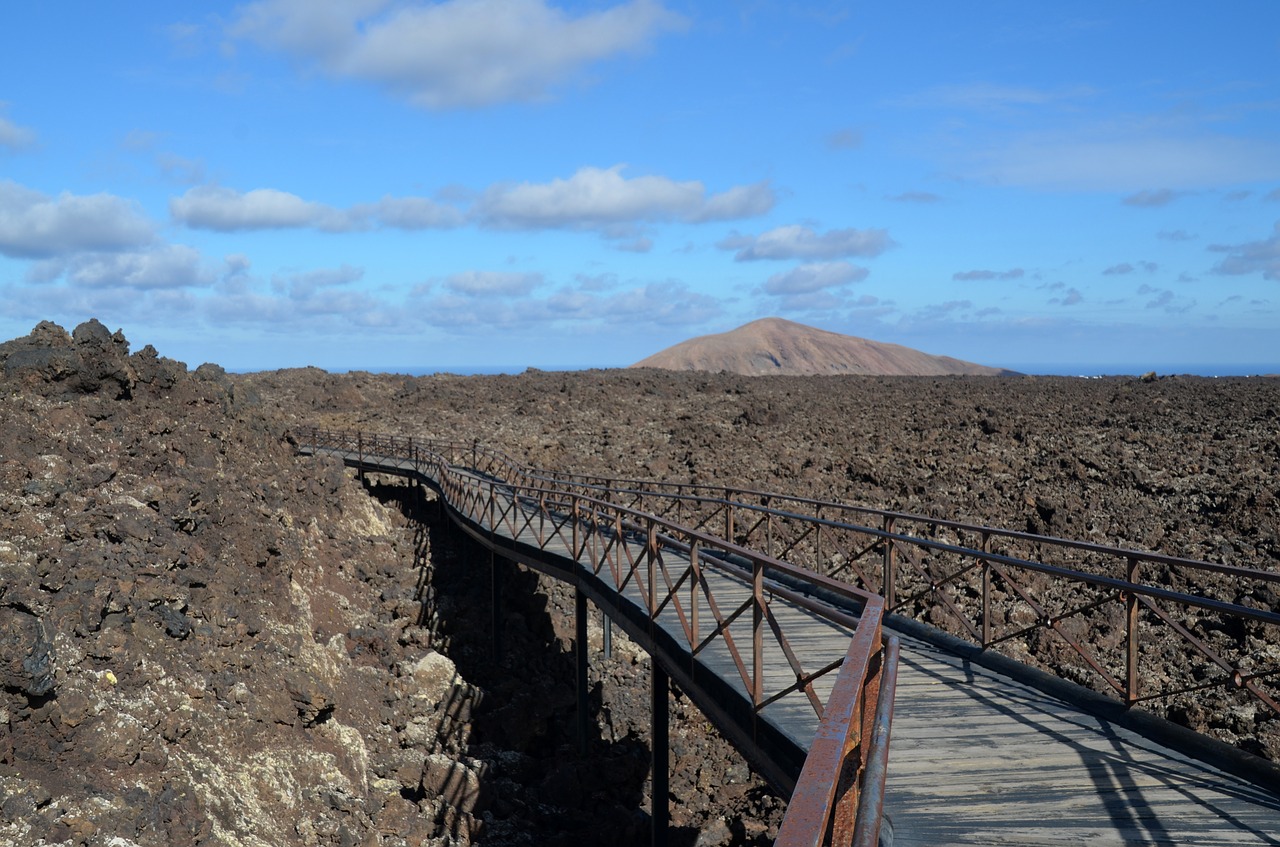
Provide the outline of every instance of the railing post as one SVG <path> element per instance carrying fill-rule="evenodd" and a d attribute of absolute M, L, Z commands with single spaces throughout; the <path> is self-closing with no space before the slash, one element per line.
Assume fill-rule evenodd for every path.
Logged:
<path fill-rule="evenodd" d="M 759 707 L 763 699 L 763 687 L 762 670 L 764 603 L 763 578 L 764 568 L 762 560 L 756 559 L 753 563 L 753 649 L 752 690 L 753 706 Z"/>
<path fill-rule="evenodd" d="M 689 556 L 692 575 L 690 582 L 690 596 L 689 600 L 690 610 L 690 620 L 691 644 L 695 646 L 700 643 L 699 616 L 698 611 L 699 607 L 700 575 L 700 566 L 698 541 L 696 539 L 692 542 Z M 690 664 L 692 673 L 693 663 L 692 650 L 691 648 Z"/>
<path fill-rule="evenodd" d="M 651 685 L 651 733 L 652 755 L 651 800 L 651 844 L 655 847 L 666 847 L 669 812 L 669 721 L 668 698 L 669 680 L 667 674 L 655 658 L 651 657 L 652 674 Z"/>
<path fill-rule="evenodd" d="M 572 526 L 571 528 L 572 558 L 578 560 L 580 553 L 580 541 L 579 537 L 580 515 L 580 502 L 577 495 L 571 495 L 571 514 Z"/>
<path fill-rule="evenodd" d="M 982 562 L 982 646 L 984 650 L 991 642 L 991 616 L 990 593 L 991 572 L 990 563 L 984 558 Z M 981 549 L 984 554 L 990 553 L 990 534 L 983 531 Z"/>
<path fill-rule="evenodd" d="M 648 609 L 651 627 L 655 624 L 655 619 L 657 608 L 657 549 L 656 526 L 651 518 L 648 522 L 647 542 L 646 546 L 648 557 Z"/>
<path fill-rule="evenodd" d="M 364 479 L 363 456 L 363 432 L 359 431 L 357 434 L 358 472 L 358 479 L 363 483 Z"/>
<path fill-rule="evenodd" d="M 892 538 L 887 535 L 884 540 L 882 587 L 881 594 L 884 598 L 886 612 L 892 610 L 896 605 L 896 553 Z M 883 522 L 883 529 L 885 533 L 892 534 L 894 530 L 894 518 L 890 516 L 885 516 Z"/>
<path fill-rule="evenodd" d="M 726 502 L 725 529 L 725 540 L 730 543 L 734 543 L 734 532 L 735 528 L 734 521 L 734 516 L 732 502 Z"/>
<path fill-rule="evenodd" d="M 580 586 L 575 586 L 575 626 L 577 713 L 577 730 L 579 755 L 585 758 L 588 752 L 589 732 L 588 697 L 588 675 L 587 598 Z"/>
<path fill-rule="evenodd" d="M 1126 656 L 1127 660 L 1125 701 L 1127 706 L 1131 706 L 1138 701 L 1140 687 L 1139 664 L 1139 637 L 1138 596 L 1132 591 L 1126 591 L 1125 595 L 1126 613 Z M 1137 583 L 1139 574 L 1140 562 L 1136 557 L 1129 557 L 1127 561 L 1126 577 L 1129 583 Z"/>
<path fill-rule="evenodd" d="M 827 570 L 822 555 L 821 534 L 823 526 L 819 523 L 814 523 L 815 535 L 815 550 L 814 573 L 827 574 Z M 815 518 L 821 520 L 821 506 L 819 505 L 815 510 Z"/>
<path fill-rule="evenodd" d="M 764 500 L 764 506 L 766 510 L 766 544 L 765 551 L 768 556 L 774 557 L 772 537 L 773 539 L 773 514 L 771 508 L 771 498 L 766 496 Z"/>

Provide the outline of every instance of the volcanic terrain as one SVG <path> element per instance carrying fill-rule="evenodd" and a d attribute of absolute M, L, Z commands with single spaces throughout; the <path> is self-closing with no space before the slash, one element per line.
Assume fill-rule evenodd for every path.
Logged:
<path fill-rule="evenodd" d="M 757 377 L 648 369 L 478 377 L 329 374 L 313 368 L 233 376 L 210 364 L 192 371 L 91 321 L 69 332 L 48 323 L 0 348 L 0 844 L 389 845 L 647 843 L 647 656 L 615 635 L 615 657 L 592 659 L 594 736 L 587 759 L 573 752 L 572 592 L 511 565 L 498 568 L 508 602 L 501 660 L 490 654 L 489 563 L 442 520 L 429 497 L 388 479 L 361 485 L 336 462 L 296 457 L 288 432 L 304 424 L 482 441 L 533 465 L 587 472 L 723 483 L 902 510 L 1273 570 L 1280 566 L 1280 380 L 1171 378 L 1089 380 L 1027 377 Z M 784 807 L 678 691 L 673 694 L 672 805 L 675 844 L 769 843 Z M 1207 698 L 1169 716 L 1273 759 L 1280 759 L 1275 720 Z M 1280 596 L 1264 585 L 1244 587 L 1261 603 L 1280 608 Z"/>

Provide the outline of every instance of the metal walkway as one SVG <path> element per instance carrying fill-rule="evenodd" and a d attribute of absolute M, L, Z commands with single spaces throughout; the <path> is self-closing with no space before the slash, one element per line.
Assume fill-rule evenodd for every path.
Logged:
<path fill-rule="evenodd" d="M 993 669 L 928 640 L 902 634 L 881 840 L 898 845 L 995 844 L 1058 845 L 1215 844 L 1280 845 L 1280 779 L 1265 788 L 1133 731 L 1128 720 L 1112 721 L 1083 710 L 1065 685 L 1051 693 L 1001 672 L 1010 662 Z M 519 494 L 481 473 L 453 466 L 462 484 L 433 480 L 456 521 L 474 537 L 501 555 L 575 584 L 646 649 L 771 782 L 787 791 L 793 786 L 821 724 L 822 705 L 828 702 L 858 626 L 856 597 L 797 592 L 787 580 L 770 578 L 753 587 L 751 570 L 729 553 L 663 542 L 657 554 L 652 531 L 597 526 L 600 517 Z M 358 450 L 304 447 L 302 452 L 326 452 L 362 469 L 404 475 L 421 474 L 422 462 Z M 465 504 L 467 486 L 490 489 L 489 516 Z M 762 616 L 746 613 L 762 589 L 771 599 Z M 737 647 L 754 641 L 758 657 L 754 672 Z M 759 631 L 769 628 L 786 636 L 762 641 Z M 1259 763 L 1263 781 L 1280 771 Z"/>

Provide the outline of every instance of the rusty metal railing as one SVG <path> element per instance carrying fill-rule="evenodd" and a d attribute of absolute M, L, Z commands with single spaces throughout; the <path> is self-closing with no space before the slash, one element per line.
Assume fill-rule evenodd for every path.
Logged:
<path fill-rule="evenodd" d="M 432 441 L 431 448 L 444 465 L 466 465 L 507 484 L 637 512 L 698 535 L 713 538 L 883 597 L 884 610 L 919 618 L 967 640 L 1106 693 L 1129 705 L 1154 703 L 1170 713 L 1200 702 L 1213 689 L 1234 704 L 1254 703 L 1258 712 L 1256 738 L 1226 739 L 1260 750 L 1263 734 L 1280 732 L 1280 655 L 1280 611 L 1274 603 L 1280 572 L 1197 560 L 904 513 L 752 490 L 535 471 L 498 452 L 470 443 Z M 863 685 L 858 703 L 865 722 L 866 704 L 875 698 Z M 815 796 L 838 783 L 826 778 Z M 824 721 L 832 716 L 834 695 L 827 704 Z M 865 725 L 850 737 L 867 738 Z M 378 449 L 398 447 L 393 440 Z"/>
<path fill-rule="evenodd" d="M 744 545 L 884 596 L 887 611 L 923 619 L 961 638 L 1114 696 L 1127 705 L 1152 704 L 1171 712 L 1192 702 L 1198 693 L 1215 688 L 1237 703 L 1253 702 L 1262 709 L 1263 732 L 1280 733 L 1280 656 L 1258 647 L 1280 643 L 1280 609 L 1275 604 L 1280 571 L 1204 561 L 899 512 L 773 493 L 713 486 L 552 473 L 544 477 L 575 491 L 606 491 L 612 502 L 643 507 L 695 527 L 709 528 Z M 497 453 L 491 460 L 494 469 L 516 465 Z"/>
<path fill-rule="evenodd" d="M 478 527 L 572 558 L 620 594 L 636 596 L 653 622 L 668 610 L 676 613 L 685 651 L 693 658 L 717 644 L 731 654 L 741 695 L 757 714 L 787 696 L 802 695 L 818 719 L 818 730 L 798 777 L 777 842 L 781 845 L 875 844 L 883 812 L 884 777 L 897 662 L 897 639 L 884 648 L 882 636 L 883 597 L 792 564 L 721 536 L 610 500 L 611 491 L 597 487 L 582 490 L 523 467 L 475 443 L 425 441 L 402 437 L 307 429 L 296 433 L 300 446 L 339 453 L 359 467 L 416 473 L 430 479 L 455 511 Z M 779 602 L 803 608 L 853 631 L 846 652 L 816 667 L 805 667 L 774 609 Z M 793 677 L 781 684 L 762 671 L 766 646 L 785 655 Z M 732 628 L 738 620 L 750 620 L 751 644 L 738 644 Z M 831 694 L 824 702 L 814 684 L 832 676 Z M 711 621 L 699 620 L 703 607 L 711 613 Z M 829 602 L 830 597 L 842 598 L 841 609 Z"/>

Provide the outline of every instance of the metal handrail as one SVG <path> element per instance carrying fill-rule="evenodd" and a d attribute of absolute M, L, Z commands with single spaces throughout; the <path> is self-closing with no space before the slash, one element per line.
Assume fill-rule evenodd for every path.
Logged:
<path fill-rule="evenodd" d="M 859 798 L 882 797 L 888 738 L 888 715 L 880 714 L 877 733 L 866 719 L 868 701 L 892 710 L 892 680 L 896 678 L 896 639 L 886 660 L 881 637 L 883 597 L 802 569 L 704 531 L 604 499 L 536 484 L 533 474 L 515 473 L 504 479 L 490 473 L 504 463 L 482 463 L 479 445 L 470 445 L 471 469 L 452 464 L 468 449 L 465 445 L 426 443 L 400 437 L 304 430 L 298 435 L 309 447 L 353 453 L 360 468 L 392 457 L 431 477 L 453 509 L 488 532 L 501 528 L 514 539 L 530 530 L 542 550 L 558 540 L 599 577 L 612 577 L 619 595 L 632 579 L 643 587 L 651 620 L 655 620 L 669 604 L 677 610 L 690 655 L 695 655 L 717 638 L 725 644 L 737 665 L 745 697 L 757 713 L 785 695 L 802 690 L 820 721 L 818 732 L 800 775 L 777 843 L 783 845 L 849 843 L 855 824 L 862 831 L 879 832 L 880 801 L 866 807 L 876 820 L 860 817 Z M 775 598 L 810 609 L 854 631 L 844 659 L 813 670 L 801 667 L 770 607 Z M 766 693 L 761 663 L 766 628 L 786 654 L 797 681 Z M 715 570 L 751 587 L 750 599 L 727 612 L 718 606 L 705 572 Z M 753 618 L 749 669 L 729 630 L 734 620 L 750 611 Z M 717 624 L 704 638 L 697 620 L 697 590 L 702 590 Z M 814 694 L 813 681 L 835 672 L 832 694 L 824 705 Z M 662 552 L 666 548 L 688 558 L 684 572 L 673 572 Z M 856 616 L 826 602 L 833 595 L 856 607 Z M 691 597 L 686 609 L 677 595 L 687 582 Z M 643 541 L 637 556 L 632 551 L 638 539 Z M 659 592 L 659 575 L 667 590 Z"/>
<path fill-rule="evenodd" d="M 1005 650 L 1037 630 L 1048 630 L 1083 662 L 1082 677 L 1129 705 L 1190 695 L 1210 687 L 1240 690 L 1280 718 L 1280 692 L 1262 687 L 1280 675 L 1280 667 L 1260 667 L 1241 638 L 1233 645 L 1218 632 L 1245 622 L 1269 628 L 1280 625 L 1280 611 L 1246 603 L 1251 583 L 1280 583 L 1280 571 L 1237 566 L 905 513 L 754 490 L 530 470 L 498 451 L 477 451 L 474 444 L 465 448 L 484 458 L 490 471 L 598 495 L 614 502 L 640 504 L 655 514 L 682 514 L 700 506 L 702 521 L 693 526 L 719 525 L 720 534 L 818 572 L 839 577 L 885 597 L 886 610 L 917 617 L 929 614 L 951 633 L 986 648 Z M 1166 634 L 1185 644 L 1187 660 L 1182 680 L 1152 691 L 1143 689 L 1142 657 L 1152 638 L 1142 639 L 1142 629 Z M 1123 648 L 1106 657 L 1087 640 L 1073 634 L 1074 621 L 1092 613 L 1109 626 L 1106 606 L 1122 607 Z M 1102 592 L 1053 611 L 1026 580 L 1032 576 Z M 1204 582 L 1225 576 L 1227 584 L 1218 597 Z M 1012 651 L 1015 659 L 1036 658 L 1035 651 Z M 833 549 L 845 558 L 833 566 L 828 558 Z M 1217 669 L 1211 682 L 1202 679 L 1206 667 Z M 880 526 L 871 526 L 853 516 L 876 519 Z M 1186 591 L 1168 588 L 1178 581 L 1190 586 Z M 859 565 L 876 556 L 870 570 Z M 994 595 L 1002 592 L 1009 598 L 998 603 Z M 1010 552 L 994 549 L 1002 541 Z"/>
<path fill-rule="evenodd" d="M 579 497 L 645 513 L 832 578 L 838 578 L 884 598 L 884 610 L 923 617 L 984 648 L 1011 650 L 1015 659 L 1036 659 L 1029 636 L 1043 630 L 1067 645 L 1085 665 L 1076 674 L 1131 705 L 1160 698 L 1187 697 L 1215 687 L 1242 692 L 1280 718 L 1280 697 L 1273 693 L 1280 667 L 1265 665 L 1249 648 L 1249 637 L 1261 633 L 1267 644 L 1280 640 L 1280 611 L 1249 603 L 1251 585 L 1280 583 L 1280 573 L 890 511 L 751 490 L 535 471 L 476 443 L 417 441 L 434 449 L 445 463 L 467 463 L 498 479 L 536 489 L 544 496 Z M 1169 633 L 1184 644 L 1182 677 L 1153 692 L 1143 690 L 1142 660 L 1149 659 L 1155 632 Z M 327 434 L 363 449 L 404 447 L 404 439 L 365 443 L 351 434 Z M 1217 592 L 1203 584 L 1206 579 L 1225 578 L 1228 584 Z M 1066 596 L 1054 605 L 1053 591 Z"/>

